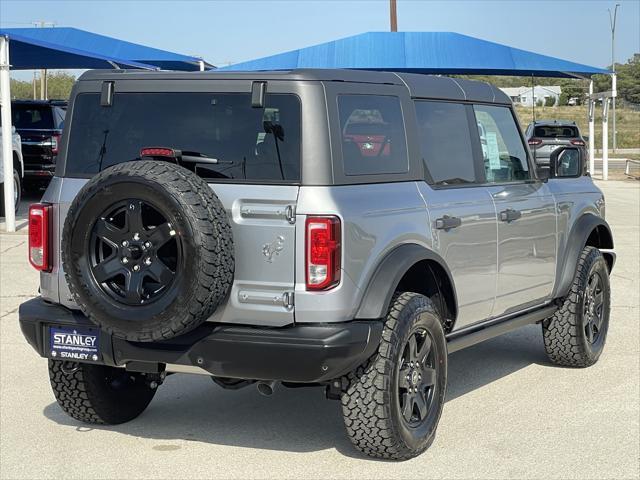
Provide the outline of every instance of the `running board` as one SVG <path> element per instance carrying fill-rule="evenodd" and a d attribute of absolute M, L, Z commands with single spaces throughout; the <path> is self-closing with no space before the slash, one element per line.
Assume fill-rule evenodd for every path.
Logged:
<path fill-rule="evenodd" d="M 503 318 L 494 319 L 475 326 L 471 326 L 451 333 L 446 336 L 448 347 L 448 352 L 451 353 L 485 341 L 526 325 L 539 322 L 553 315 L 558 307 L 554 305 L 549 305 L 520 315 Z"/>

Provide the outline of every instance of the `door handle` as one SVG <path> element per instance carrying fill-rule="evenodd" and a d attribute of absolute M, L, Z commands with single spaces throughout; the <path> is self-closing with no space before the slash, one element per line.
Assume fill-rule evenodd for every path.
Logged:
<path fill-rule="evenodd" d="M 500 212 L 500 220 L 504 222 L 510 222 L 519 219 L 522 215 L 521 211 L 509 208 L 505 210 Z"/>
<path fill-rule="evenodd" d="M 444 215 L 443 217 L 436 219 L 435 224 L 435 228 L 438 229 L 447 231 L 460 226 L 462 222 L 460 218 L 447 215 Z"/>

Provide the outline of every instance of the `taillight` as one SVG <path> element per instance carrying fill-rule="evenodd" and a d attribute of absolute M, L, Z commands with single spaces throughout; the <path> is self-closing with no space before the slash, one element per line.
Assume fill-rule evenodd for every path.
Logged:
<path fill-rule="evenodd" d="M 340 218 L 332 216 L 321 217 L 309 216 L 306 221 L 306 254 L 305 258 L 306 274 L 306 290 L 326 290 L 335 286 L 340 282 L 341 262 L 341 227 Z"/>
<path fill-rule="evenodd" d="M 52 155 L 57 155 L 59 151 L 60 140 L 61 136 L 60 134 L 54 134 L 51 139 L 51 151 Z"/>
<path fill-rule="evenodd" d="M 29 209 L 29 261 L 33 267 L 40 271 L 50 271 L 50 250 L 50 230 L 49 226 L 51 205 L 42 204 L 32 204 Z"/>
<path fill-rule="evenodd" d="M 542 140 L 538 138 L 532 138 L 528 140 L 528 144 L 531 146 L 540 145 L 542 142 Z"/>
<path fill-rule="evenodd" d="M 571 144 L 575 146 L 585 146 L 585 142 L 583 140 L 579 139 L 574 139 L 570 141 Z"/>

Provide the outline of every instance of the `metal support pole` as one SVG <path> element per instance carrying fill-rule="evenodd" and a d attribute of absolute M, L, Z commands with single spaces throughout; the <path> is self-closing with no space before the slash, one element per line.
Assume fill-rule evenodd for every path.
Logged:
<path fill-rule="evenodd" d="M 602 171 L 602 180 L 608 180 L 608 124 L 609 98 L 603 98 L 603 107 L 602 130 L 602 160 L 603 164 Z"/>
<path fill-rule="evenodd" d="M 2 157 L 4 183 L 3 181 L 6 231 L 9 232 L 15 232 L 15 215 L 14 192 L 13 163 L 11 106 L 10 85 L 9 39 L 4 36 L 0 36 L 0 85 L 1 125 Z"/>
<path fill-rule="evenodd" d="M 592 99 L 594 84 L 592 79 L 589 84 L 588 114 L 589 138 L 589 171 L 592 176 L 595 171 L 595 127 L 595 101 Z"/>

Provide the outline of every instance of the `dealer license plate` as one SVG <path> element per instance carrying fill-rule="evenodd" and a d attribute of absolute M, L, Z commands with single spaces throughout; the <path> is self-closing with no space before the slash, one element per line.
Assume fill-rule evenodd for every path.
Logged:
<path fill-rule="evenodd" d="M 72 327 L 74 328 L 49 327 L 50 349 L 49 354 L 50 358 L 62 360 L 91 361 L 98 361 L 100 358 L 99 333 L 98 329 Z"/>

